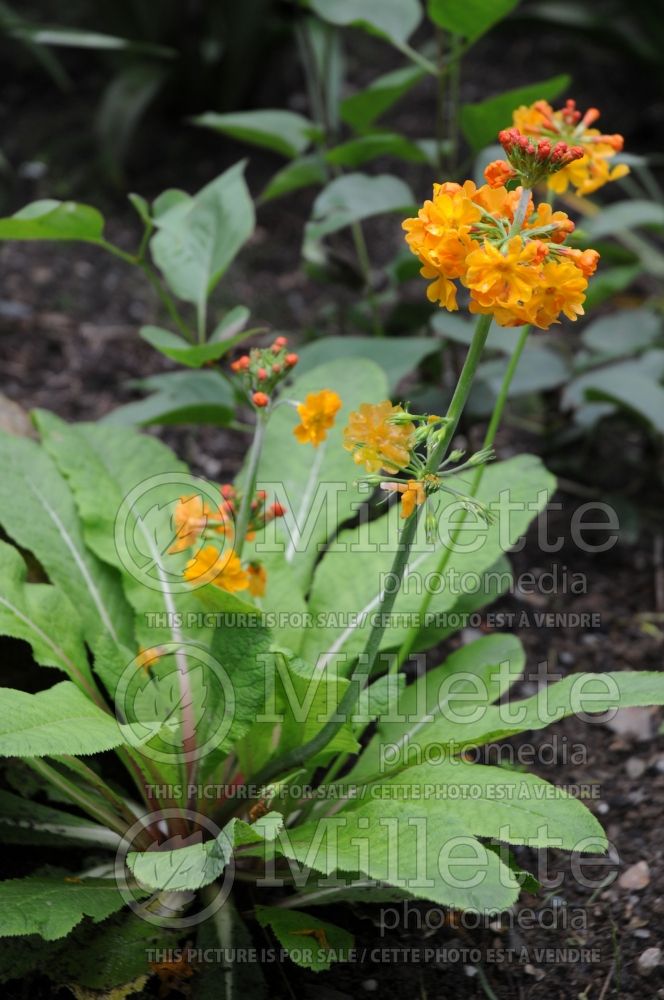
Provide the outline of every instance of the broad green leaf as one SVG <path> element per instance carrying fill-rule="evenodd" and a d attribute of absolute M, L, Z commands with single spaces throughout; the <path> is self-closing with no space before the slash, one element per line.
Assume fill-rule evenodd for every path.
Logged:
<path fill-rule="evenodd" d="M 420 22 L 422 13 L 419 0 L 381 0 L 380 4 L 372 0 L 310 0 L 310 6 L 318 16 L 336 25 L 355 25 L 366 28 L 387 38 L 395 44 L 405 43 Z"/>
<path fill-rule="evenodd" d="M 461 110 L 460 122 L 463 133 L 475 151 L 495 141 L 500 130 L 511 125 L 513 111 L 521 105 L 530 104 L 537 100 L 553 100 L 570 85 L 571 79 L 567 73 L 537 83 L 511 90 L 477 103 L 464 105 Z"/>
<path fill-rule="evenodd" d="M 310 143 L 315 127 L 311 121 L 298 113 L 281 109 L 261 109 L 257 110 L 222 114 L 207 112 L 192 119 L 193 124 L 201 126 L 251 144 L 267 148 L 291 158 L 303 153 Z"/>
<path fill-rule="evenodd" d="M 7 533 L 21 546 L 34 554 L 46 571 L 51 581 L 70 599 L 82 622 L 85 638 L 91 642 L 106 631 L 113 639 L 132 645 L 133 632 L 131 614 L 121 589 L 119 578 L 115 572 L 102 564 L 85 546 L 79 520 L 69 487 L 44 449 L 29 439 L 0 434 L 0 465 L 3 471 L 0 480 L 0 522 Z"/>
<path fill-rule="evenodd" d="M 537 695 L 504 705 L 487 707 L 478 720 L 458 722 L 438 717 L 418 731 L 417 738 L 421 748 L 434 744 L 440 745 L 449 755 L 456 755 L 465 748 L 481 746 L 489 742 L 495 742 L 528 730 L 540 730 L 567 716 L 574 715 L 579 716 L 615 712 L 618 708 L 664 704 L 664 677 L 661 673 L 624 671 L 599 674 L 583 673 L 571 675 L 540 690 Z M 598 720 L 588 720 L 597 724 Z"/>
<path fill-rule="evenodd" d="M 5 791 L 0 791 L 0 841 L 5 843 L 32 844 L 68 848 L 73 844 L 106 848 L 116 851 L 122 840 L 118 834 L 88 819 L 22 797 Z"/>
<path fill-rule="evenodd" d="M 428 158 L 417 145 L 405 137 L 396 133 L 382 132 L 355 138 L 333 148 L 324 155 L 327 162 L 337 166 L 354 169 L 381 156 L 392 156 L 407 162 L 426 163 Z"/>
<path fill-rule="evenodd" d="M 283 824 L 281 814 L 272 812 L 267 814 L 251 825 L 237 819 L 231 820 L 216 838 L 173 849 L 159 849 L 143 852 L 129 852 L 126 860 L 128 867 L 141 886 L 173 892 L 181 892 L 199 889 L 213 882 L 223 871 L 230 861 L 236 848 L 241 846 L 258 844 L 272 841 Z"/>
<path fill-rule="evenodd" d="M 289 908 L 258 906 L 254 912 L 258 923 L 263 927 L 270 927 L 281 945 L 297 965 L 317 972 L 329 970 L 333 961 L 344 961 L 343 956 L 348 954 L 354 946 L 354 938 L 350 933 L 332 924 L 320 920 L 306 913 Z"/>
<path fill-rule="evenodd" d="M 45 199 L 29 204 L 10 217 L 0 219 L 0 239 L 11 240 L 36 240 L 81 241 L 99 244 L 103 243 L 104 218 L 95 208 L 73 202 L 62 202 L 51 199 Z"/>
<path fill-rule="evenodd" d="M 327 178 L 327 172 L 320 157 L 315 155 L 300 158 L 289 163 L 274 175 L 262 192 L 258 200 L 262 203 L 275 199 L 309 186 L 318 185 L 322 186 Z"/>
<path fill-rule="evenodd" d="M 624 361 L 585 373 L 570 383 L 564 394 L 562 402 L 565 408 L 576 408 L 588 401 L 602 401 L 617 404 L 645 420 L 660 433 L 664 433 L 664 388 L 658 383 L 664 376 L 664 351 L 652 350 L 643 354 L 638 360 Z"/>
<path fill-rule="evenodd" d="M 423 337 L 393 338 L 381 338 L 379 343 L 375 337 L 349 336 L 340 337 L 326 336 L 303 347 L 299 351 L 298 376 L 322 364 L 336 359 L 365 358 L 375 362 L 384 370 L 388 380 L 389 391 L 393 392 L 401 381 L 426 357 L 439 351 L 440 347 L 438 340 Z"/>
<path fill-rule="evenodd" d="M 53 941 L 64 937 L 86 917 L 97 923 L 124 907 L 124 901 L 114 879 L 94 878 L 71 879 L 64 873 L 61 877 L 37 875 L 22 879 L 14 879 L 0 882 L 0 937 L 36 934 L 48 941 Z"/>
<path fill-rule="evenodd" d="M 584 220 L 583 227 L 585 232 L 591 237 L 595 239 L 616 234 L 640 227 L 664 226 L 664 207 L 658 202 L 648 201 L 644 199 L 631 199 L 624 201 L 616 202 L 603 208 L 595 215 Z"/>
<path fill-rule="evenodd" d="M 401 692 L 396 703 L 392 702 L 378 721 L 378 730 L 358 760 L 348 778 L 349 782 L 362 782 L 402 766 L 405 754 L 416 753 L 420 746 L 419 734 L 437 719 L 443 721 L 454 720 L 460 724 L 503 696 L 523 671 L 525 656 L 520 640 L 514 636 L 496 633 L 465 645 L 453 653 L 438 667 L 427 671 Z"/>
<path fill-rule="evenodd" d="M 367 88 L 346 98 L 341 102 L 340 113 L 342 120 L 360 132 L 365 130 L 425 76 L 424 71 L 417 67 L 407 66 L 375 78 Z"/>
<path fill-rule="evenodd" d="M 448 807 L 443 823 L 438 800 L 433 796 L 398 796 L 388 790 L 384 798 L 367 796 L 358 807 L 281 831 L 275 843 L 276 849 L 305 868 L 333 876 L 330 886 L 345 885 L 352 890 L 354 885 L 365 881 L 364 876 L 397 889 L 406 896 L 425 899 L 461 910 L 473 910 L 488 914 L 499 912 L 511 906 L 519 894 L 519 885 L 515 876 L 496 854 L 475 838 Z M 296 867 L 294 873 L 297 887 L 307 883 Z M 317 888 L 324 889 L 327 883 L 317 879 Z M 360 877 L 343 877 L 344 873 L 360 873 Z"/>
<path fill-rule="evenodd" d="M 425 586 L 433 591 L 429 615 L 444 617 L 472 587 L 459 585 L 465 579 L 484 591 L 486 584 L 483 576 L 524 532 L 530 522 L 545 505 L 554 485 L 554 479 L 534 456 L 523 455 L 486 468 L 477 497 L 490 507 L 496 518 L 495 524 L 487 525 L 467 513 L 458 550 L 452 554 L 442 579 L 436 575 L 442 549 L 462 512 L 456 497 L 444 492 L 437 497 L 439 525 L 437 545 L 426 540 L 422 518 L 402 587 L 394 605 L 393 617 L 383 633 L 382 648 L 392 649 L 404 639 L 408 623 L 417 621 Z M 300 653 L 304 659 L 331 661 L 337 654 L 353 657 L 364 647 L 372 616 L 380 605 L 381 589 L 388 581 L 402 523 L 397 505 L 383 517 L 339 533 L 317 567 L 309 600 L 310 611 L 318 618 L 317 626 L 307 630 Z M 460 482 L 454 488 L 464 489 Z"/>
<path fill-rule="evenodd" d="M 615 314 L 603 316 L 593 321 L 584 328 L 581 337 L 583 344 L 588 348 L 607 358 L 616 358 L 633 354 L 640 350 L 650 347 L 661 333 L 662 326 L 660 317 L 651 309 L 643 308 L 621 310 Z"/>
<path fill-rule="evenodd" d="M 205 343 L 194 345 L 179 335 L 165 329 L 153 326 L 145 326 L 140 329 L 140 336 L 162 354 L 188 367 L 197 368 L 211 361 L 217 360 L 256 331 L 249 330 L 239 333 L 226 339 L 212 338 Z"/>
<path fill-rule="evenodd" d="M 533 393 L 550 391 L 568 382 L 570 375 L 569 367 L 560 353 L 549 348 L 532 345 L 527 345 L 524 350 L 509 390 L 509 397 L 516 397 Z M 490 414 L 500 391 L 509 362 L 508 358 L 483 361 L 478 367 L 476 384 L 469 405 L 474 413 Z"/>
<path fill-rule="evenodd" d="M 102 752 L 120 746 L 126 742 L 125 734 L 113 716 L 101 710 L 70 681 L 64 681 L 49 689 L 35 694 L 7 688 L 0 689 L 0 756 L 33 757 L 63 755 L 86 755 Z"/>
<path fill-rule="evenodd" d="M 81 633 L 81 621 L 75 609 L 62 593 L 50 584 L 27 584 L 26 579 L 27 568 L 19 552 L 11 546 L 0 541 L 0 634 L 22 639 L 30 643 L 35 661 L 44 666 L 56 667 L 63 671 L 80 687 L 90 692 L 93 686 L 85 647 Z"/>
<path fill-rule="evenodd" d="M 332 233 L 363 219 L 382 214 L 397 212 L 407 213 L 412 210 L 415 200 L 413 193 L 403 181 L 391 175 L 370 176 L 362 173 L 352 173 L 335 179 L 319 194 L 314 203 L 311 220 L 307 224 L 305 232 L 305 243 L 315 242 Z"/>
<path fill-rule="evenodd" d="M 389 776 L 371 786 L 370 792 L 381 801 L 391 797 L 397 802 L 420 802 L 429 795 L 431 802 L 421 811 L 428 820 L 429 836 L 451 825 L 461 824 L 469 834 L 499 840 L 505 843 L 541 848 L 549 846 L 567 850 L 579 850 L 597 854 L 607 849 L 606 837 L 598 821 L 582 802 L 555 786 L 534 775 L 498 767 L 467 763 L 459 758 L 434 764 L 426 763 Z"/>
<path fill-rule="evenodd" d="M 207 371 L 193 372 L 183 371 L 165 373 L 141 380 L 137 385 L 153 392 L 147 398 L 118 407 L 103 419 L 103 423 L 127 427 L 156 424 L 211 424 L 217 426 L 226 426 L 234 420 L 235 404 L 233 394 L 229 384 L 218 371 Z"/>
<path fill-rule="evenodd" d="M 439 309 L 430 320 L 430 324 L 436 334 L 447 340 L 469 346 L 472 341 L 475 323 L 456 314 L 449 313 Z M 494 324 L 489 332 L 485 348 L 510 355 L 516 343 L 515 331 L 498 327 Z"/>
<path fill-rule="evenodd" d="M 357 469 L 349 453 L 342 448 L 343 429 L 350 413 L 363 402 L 379 401 L 387 396 L 387 384 L 383 372 L 372 362 L 359 358 L 350 366 L 341 359 L 320 366 L 295 380 L 288 394 L 291 399 L 304 400 L 307 394 L 327 388 L 338 392 L 343 405 L 327 438 L 318 448 L 297 442 L 293 432 L 299 421 L 296 411 L 290 406 L 279 407 L 273 414 L 268 425 L 256 486 L 266 490 L 268 504 L 276 500 L 286 507 L 286 514 L 272 523 L 255 548 L 256 555 L 269 566 L 284 558 L 293 568 L 296 580 L 305 590 L 320 551 L 342 522 L 351 516 L 356 505 L 367 495 L 357 484 Z M 287 448 L 288 461 L 283 460 Z"/>
<path fill-rule="evenodd" d="M 177 296 L 196 305 L 199 317 L 199 325 L 204 328 L 205 305 L 208 297 L 236 255 L 253 231 L 255 220 L 253 204 L 243 174 L 245 162 L 240 162 L 212 181 L 194 196 L 182 198 L 165 211 L 159 211 L 155 208 L 154 221 L 158 229 L 150 244 L 153 258 L 171 288 Z"/>
<path fill-rule="evenodd" d="M 315 668 L 295 659 L 278 658 L 276 662 L 280 665 L 285 661 L 287 669 L 278 672 L 278 683 L 277 704 L 283 713 L 279 736 L 279 751 L 287 751 L 306 743 L 318 733 L 328 719 L 336 714 L 337 708 L 349 685 L 347 680 L 336 675 L 333 670 L 318 672 Z M 338 752 L 356 753 L 360 748 L 349 725 L 344 725 L 319 757 Z"/>
<path fill-rule="evenodd" d="M 136 740 L 149 739 L 156 719 L 171 720 L 175 709 L 179 713 L 185 693 L 179 681 L 181 671 L 189 677 L 191 708 L 197 724 L 197 747 L 223 751 L 249 727 L 264 699 L 262 656 L 268 652 L 270 638 L 255 607 L 210 584 L 195 590 L 182 580 L 182 569 L 191 552 L 169 553 L 174 539 L 173 512 L 179 496 L 199 494 L 211 505 L 218 501 L 218 487 L 192 475 L 173 453 L 156 439 L 126 429 L 97 425 L 68 425 L 41 411 L 37 418 L 48 445 L 72 485 L 90 549 L 121 571 L 127 596 L 136 613 L 136 629 L 139 645 L 148 648 L 168 643 L 170 651 L 153 669 L 160 683 L 154 685 L 145 671 L 132 671 L 130 659 L 120 698 L 128 721 L 142 724 L 131 730 Z M 169 758 L 169 747 L 161 742 L 182 736 L 178 728 L 157 734 L 149 746 Z M 109 662 L 112 683 L 114 667 Z"/>
<path fill-rule="evenodd" d="M 428 0 L 428 15 L 434 23 L 450 32 L 465 37 L 468 41 L 473 42 L 510 13 L 518 4 L 520 0 Z"/>

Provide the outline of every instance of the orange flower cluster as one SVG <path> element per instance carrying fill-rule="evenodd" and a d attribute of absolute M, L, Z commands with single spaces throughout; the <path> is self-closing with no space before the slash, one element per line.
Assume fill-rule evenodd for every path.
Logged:
<path fill-rule="evenodd" d="M 304 402 L 296 405 L 297 412 L 300 418 L 300 424 L 294 428 L 293 432 L 299 443 L 310 443 L 316 448 L 326 439 L 327 433 L 334 424 L 338 412 L 342 406 L 342 402 L 337 393 L 329 389 L 324 389 L 316 393 L 308 393 Z"/>
<path fill-rule="evenodd" d="M 349 422 L 344 431 L 344 448 L 352 453 L 355 462 L 364 466 L 368 472 L 377 472 L 381 469 L 389 473 L 394 473 L 406 467 L 410 460 L 415 440 L 415 429 L 411 422 L 399 420 L 406 413 L 400 405 L 393 406 L 388 399 L 376 404 L 362 403 L 358 410 L 349 414 Z"/>
<path fill-rule="evenodd" d="M 265 569 L 260 563 L 250 562 L 245 568 L 233 549 L 221 550 L 211 542 L 219 540 L 219 536 L 233 538 L 235 517 L 239 499 L 238 495 L 233 485 L 225 484 L 220 487 L 221 500 L 215 509 L 199 495 L 180 497 L 174 511 L 175 540 L 168 550 L 173 554 L 192 547 L 199 538 L 210 542 L 201 547 L 186 564 L 183 575 L 186 580 L 193 584 L 201 585 L 209 583 L 230 592 L 248 589 L 253 596 L 262 596 L 265 591 L 267 576 Z M 246 540 L 253 540 L 257 531 L 276 518 L 284 516 L 286 510 L 278 501 L 265 508 L 266 492 L 258 490 L 251 504 Z"/>
<path fill-rule="evenodd" d="M 548 102 L 540 100 L 529 106 L 521 106 L 513 113 L 513 124 L 523 134 L 540 140 L 561 141 L 580 147 L 584 155 L 570 163 L 547 178 L 547 185 L 557 193 L 564 193 L 570 185 L 578 195 L 589 195 L 609 182 L 625 176 L 629 173 L 628 165 L 620 164 L 611 167 L 609 161 L 623 149 L 624 138 L 617 134 L 603 134 L 597 129 L 591 127 L 601 115 L 595 107 L 582 114 L 576 107 L 575 101 L 569 99 L 563 108 L 556 111 Z"/>
<path fill-rule="evenodd" d="M 582 314 L 588 278 L 596 268 L 599 257 L 595 250 L 579 251 L 564 246 L 564 241 L 575 226 L 564 212 L 554 211 L 546 203 L 535 207 L 529 193 L 520 187 L 510 192 L 504 186 L 476 185 L 470 180 L 462 185 L 450 182 L 434 185 L 432 200 L 425 201 L 417 216 L 403 222 L 409 247 L 422 263 L 421 275 L 432 280 L 427 290 L 428 299 L 451 311 L 458 309 L 456 279 L 469 291 L 471 313 L 492 314 L 500 326 L 518 326 L 528 323 L 544 329 L 557 322 L 561 313 L 573 320 Z"/>

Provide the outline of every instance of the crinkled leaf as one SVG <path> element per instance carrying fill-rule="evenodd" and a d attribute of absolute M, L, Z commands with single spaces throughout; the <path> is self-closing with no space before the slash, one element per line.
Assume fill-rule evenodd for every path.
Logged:
<path fill-rule="evenodd" d="M 124 907 L 124 900 L 113 879 L 53 877 L 35 875 L 24 879 L 16 879 L 0 882 L 0 936 L 14 936 L 36 934 L 50 942 L 64 937 L 86 916 L 97 923 Z"/>
<path fill-rule="evenodd" d="M 329 970 L 333 961 L 343 961 L 343 956 L 348 954 L 354 945 L 354 937 L 348 932 L 332 924 L 320 920 L 306 913 L 289 908 L 259 906 L 255 910 L 255 916 L 261 927 L 270 927 L 281 945 L 297 965 L 317 972 Z"/>

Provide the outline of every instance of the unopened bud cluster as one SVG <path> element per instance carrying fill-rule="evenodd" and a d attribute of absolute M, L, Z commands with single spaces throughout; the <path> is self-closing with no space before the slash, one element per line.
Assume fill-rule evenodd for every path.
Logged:
<path fill-rule="evenodd" d="M 274 389 L 290 372 L 299 360 L 297 354 L 288 351 L 287 337 L 278 336 L 268 348 L 254 348 L 247 354 L 243 355 L 231 364 L 232 371 L 240 377 L 248 392 L 254 405 L 260 409 L 269 405 Z"/>
<path fill-rule="evenodd" d="M 576 145 L 569 145 L 562 140 L 552 142 L 548 137 L 536 138 L 523 135 L 516 126 L 500 131 L 498 138 L 507 156 L 509 164 L 524 186 L 531 188 L 571 163 L 582 158 L 585 154 L 583 147 Z"/>

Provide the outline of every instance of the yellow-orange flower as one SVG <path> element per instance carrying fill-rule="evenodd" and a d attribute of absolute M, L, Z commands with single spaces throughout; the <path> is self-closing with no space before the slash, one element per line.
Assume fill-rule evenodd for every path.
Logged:
<path fill-rule="evenodd" d="M 141 647 L 135 660 L 136 668 L 145 670 L 148 674 L 155 663 L 163 656 L 163 648 L 159 646 L 148 648 Z"/>
<path fill-rule="evenodd" d="M 497 159 L 488 164 L 484 171 L 484 176 L 490 188 L 495 189 L 503 187 L 512 179 L 516 176 L 516 172 L 512 166 L 506 161 L 502 159 Z"/>
<path fill-rule="evenodd" d="M 265 568 L 262 564 L 256 563 L 250 563 L 247 568 L 247 573 L 249 582 L 248 587 L 251 596 L 260 597 L 264 595 L 267 583 L 267 573 Z"/>
<path fill-rule="evenodd" d="M 569 142 L 584 149 L 585 155 L 547 177 L 547 184 L 555 193 L 564 193 L 569 186 L 575 188 L 578 195 L 586 195 L 594 192 L 609 182 L 617 180 L 629 174 L 629 167 L 624 164 L 611 166 L 609 162 L 623 147 L 624 141 L 621 135 L 604 135 L 597 129 L 590 127 L 600 116 L 598 109 L 591 108 L 583 116 L 576 108 L 575 101 L 568 101 L 563 109 L 555 110 L 547 101 L 538 101 L 530 106 L 521 106 L 513 113 L 513 123 L 523 134 L 535 137 Z"/>
<path fill-rule="evenodd" d="M 310 443 L 317 448 L 326 438 L 327 432 L 333 425 L 337 414 L 342 405 L 342 401 L 336 392 L 329 389 L 324 389 L 316 393 L 309 393 L 304 402 L 297 405 L 297 410 L 301 423 L 292 431 L 300 443 Z"/>
<path fill-rule="evenodd" d="M 191 546 L 206 528 L 210 510 L 199 495 L 179 498 L 173 514 L 175 533 L 175 540 L 169 549 L 169 553 L 177 553 Z"/>
<path fill-rule="evenodd" d="M 227 591 L 232 592 L 248 589 L 250 581 L 247 572 L 243 569 L 239 558 L 234 551 L 221 552 L 213 545 L 207 545 L 197 552 L 193 558 L 185 565 L 184 576 L 187 581 L 200 585 L 208 583 Z"/>
<path fill-rule="evenodd" d="M 426 501 L 426 496 L 423 484 L 419 481 L 415 480 L 411 480 L 402 486 L 400 484 L 398 488 L 401 495 L 401 518 L 408 518 L 413 512 L 416 506 L 420 506 Z"/>
<path fill-rule="evenodd" d="M 483 245 L 468 256 L 466 274 L 462 281 L 471 291 L 471 299 L 484 309 L 512 307 L 529 299 L 539 279 L 539 263 L 547 253 L 546 245 L 536 240 L 525 242 L 519 236 L 515 236 L 509 242 L 503 252 L 486 240 Z"/>
<path fill-rule="evenodd" d="M 563 260 L 543 264 L 541 281 L 534 294 L 523 309 L 524 321 L 541 328 L 546 329 L 557 321 L 561 312 L 571 320 L 575 320 L 584 313 L 583 305 L 588 282 L 582 271 L 572 261 Z"/>
<path fill-rule="evenodd" d="M 400 405 L 393 406 L 388 399 L 376 404 L 365 403 L 349 415 L 349 422 L 344 431 L 344 448 L 353 453 L 354 460 L 357 464 L 361 464 L 370 472 L 376 472 L 381 469 L 393 473 L 406 466 L 409 461 L 414 442 L 415 430 L 410 422 L 394 422 L 404 411 Z"/>

